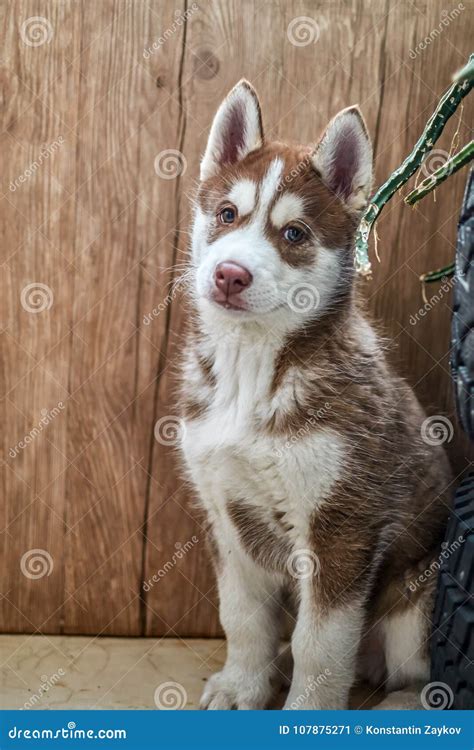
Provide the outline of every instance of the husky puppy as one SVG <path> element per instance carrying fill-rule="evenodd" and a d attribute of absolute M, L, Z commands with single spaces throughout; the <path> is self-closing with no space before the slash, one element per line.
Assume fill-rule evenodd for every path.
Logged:
<path fill-rule="evenodd" d="M 376 333 L 360 308 L 354 289 L 354 237 L 372 183 L 372 147 L 360 109 L 351 106 L 335 116 L 315 147 L 265 141 L 259 102 L 252 85 L 243 80 L 230 92 L 217 111 L 202 162 L 192 236 L 191 279 L 192 316 L 183 366 L 182 404 L 184 424 L 182 450 L 189 473 L 207 515 L 218 580 L 221 621 L 227 637 L 227 660 L 223 670 L 209 680 L 202 698 L 203 709 L 262 709 L 268 705 L 279 673 L 276 659 L 281 635 L 281 608 L 285 592 L 291 591 L 297 607 L 291 645 L 294 667 L 286 708 L 347 709 L 349 690 L 359 674 L 384 683 L 390 692 L 429 678 L 428 644 L 436 576 L 421 584 L 419 580 L 439 553 L 451 500 L 449 467 L 443 449 L 426 435 L 426 417 L 410 387 L 391 370 Z"/>

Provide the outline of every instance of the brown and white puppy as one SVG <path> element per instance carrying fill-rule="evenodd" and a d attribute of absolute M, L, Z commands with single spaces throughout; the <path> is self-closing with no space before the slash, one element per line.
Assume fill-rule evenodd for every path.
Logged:
<path fill-rule="evenodd" d="M 353 236 L 372 184 L 372 149 L 365 125 L 357 106 L 342 111 L 333 119 L 316 147 L 295 147 L 264 140 L 259 102 L 251 85 L 242 80 L 230 93 L 216 113 L 203 161 L 192 237 L 191 284 L 194 312 L 183 371 L 184 429 L 182 447 L 189 472 L 208 516 L 215 554 L 222 624 L 227 636 L 228 654 L 224 669 L 208 681 L 201 706 L 213 709 L 259 709 L 268 705 L 276 676 L 283 592 L 292 589 L 298 606 L 291 646 L 295 666 L 286 708 L 347 708 L 349 690 L 362 666 L 372 679 L 384 679 L 390 691 L 429 676 L 427 643 L 434 586 L 410 586 L 438 552 L 450 503 L 450 473 L 443 449 L 425 444 L 420 430 L 425 416 L 409 386 L 390 370 L 374 330 L 359 309 L 354 292 Z"/>

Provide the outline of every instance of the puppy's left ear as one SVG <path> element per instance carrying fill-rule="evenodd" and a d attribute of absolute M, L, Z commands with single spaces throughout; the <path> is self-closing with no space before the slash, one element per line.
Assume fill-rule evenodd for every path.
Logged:
<path fill-rule="evenodd" d="M 217 173 L 222 166 L 235 163 L 239 161 L 252 151 L 260 147 L 263 143 L 263 134 L 260 105 L 256 92 L 249 82 L 242 79 L 230 92 L 221 104 L 215 116 L 211 129 L 205 153 L 201 162 L 201 180 L 205 180 Z"/>
<path fill-rule="evenodd" d="M 371 193 L 373 168 L 372 157 L 372 148 L 365 122 L 357 105 L 343 110 L 334 117 L 326 129 L 312 157 L 313 165 L 329 188 L 341 198 L 351 212 L 358 213 L 366 206 Z"/>

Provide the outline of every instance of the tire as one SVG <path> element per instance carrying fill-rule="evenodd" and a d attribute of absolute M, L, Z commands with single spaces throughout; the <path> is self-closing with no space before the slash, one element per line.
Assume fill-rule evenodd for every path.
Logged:
<path fill-rule="evenodd" d="M 439 574 L 437 595 L 433 619 L 433 630 L 431 640 L 431 681 L 443 683 L 449 689 L 444 691 L 449 697 L 447 708 L 460 709 L 474 709 L 474 505 L 474 472 L 465 478 L 456 491 L 453 508 L 448 523 L 442 562 Z"/>
<path fill-rule="evenodd" d="M 461 424 L 470 437 L 474 440 L 474 168 L 468 177 L 458 227 L 453 299 L 453 311 L 451 331 L 451 370 L 454 384 L 456 407 Z"/>

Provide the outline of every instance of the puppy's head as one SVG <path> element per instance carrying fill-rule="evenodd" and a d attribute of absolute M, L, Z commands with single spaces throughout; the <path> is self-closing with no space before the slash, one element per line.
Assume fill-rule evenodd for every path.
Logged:
<path fill-rule="evenodd" d="M 195 292 L 200 307 L 219 322 L 230 317 L 237 321 L 262 320 L 271 325 L 283 324 L 287 329 L 321 316 L 348 295 L 353 278 L 353 241 L 361 211 L 366 205 L 372 181 L 372 149 L 363 119 L 357 107 L 346 108 L 332 120 L 316 146 L 290 146 L 275 142 L 267 143 L 264 138 L 260 106 L 256 93 L 248 82 L 242 80 L 228 95 L 216 113 L 202 162 L 192 244 Z"/>

